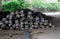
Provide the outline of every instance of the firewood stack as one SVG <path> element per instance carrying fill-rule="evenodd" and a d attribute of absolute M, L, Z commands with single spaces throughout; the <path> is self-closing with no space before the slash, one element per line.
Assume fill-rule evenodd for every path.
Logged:
<path fill-rule="evenodd" d="M 26 30 L 33 29 L 37 29 L 42 28 L 40 29 L 48 28 L 46 29 L 50 28 L 54 28 L 54 25 L 49 21 L 51 20 L 48 20 L 47 16 L 40 12 L 33 11 L 28 9 L 23 9 L 25 10 L 17 10 L 13 12 L 12 12 L 5 17 L 7 18 L 2 18 L 0 21 L 0 28 L 3 30 L 11 30 L 9 29 L 14 30 L 21 30 L 28 29 Z"/>

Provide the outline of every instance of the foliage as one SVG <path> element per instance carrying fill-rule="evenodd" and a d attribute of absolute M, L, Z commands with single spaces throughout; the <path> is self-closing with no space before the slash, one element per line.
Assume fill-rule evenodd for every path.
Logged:
<path fill-rule="evenodd" d="M 29 6 L 28 3 L 24 2 L 26 1 L 18 0 L 14 0 L 7 2 L 3 2 L 2 5 L 2 10 L 5 11 L 13 11 L 18 9 L 19 10 L 27 8 Z"/>
<path fill-rule="evenodd" d="M 33 8 L 39 9 L 43 11 L 60 11 L 60 3 L 46 3 L 40 0 L 32 0 L 32 4 L 31 4 Z"/>

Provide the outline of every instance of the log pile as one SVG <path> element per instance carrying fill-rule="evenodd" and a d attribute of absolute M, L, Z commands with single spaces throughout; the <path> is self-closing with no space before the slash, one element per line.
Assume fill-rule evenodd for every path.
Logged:
<path fill-rule="evenodd" d="M 0 21 L 0 28 L 4 30 L 22 30 L 27 29 L 28 30 L 33 29 L 37 29 L 42 28 L 40 29 L 49 28 L 54 28 L 54 25 L 50 22 L 52 21 L 48 20 L 47 16 L 40 12 L 33 11 L 28 9 L 23 9 L 25 10 L 17 10 L 12 12 L 5 17 L 3 17 Z"/>

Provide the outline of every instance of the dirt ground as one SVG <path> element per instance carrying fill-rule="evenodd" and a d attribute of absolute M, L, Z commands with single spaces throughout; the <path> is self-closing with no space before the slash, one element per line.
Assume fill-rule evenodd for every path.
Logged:
<path fill-rule="evenodd" d="M 31 39 L 60 39 L 59 35 L 60 36 L 59 32 L 60 34 L 60 29 L 58 28 L 56 29 L 51 30 L 53 29 L 44 29 L 32 30 L 30 34 L 31 34 Z M 0 31 L 0 39 L 23 39 L 23 33 L 19 31 Z"/>

